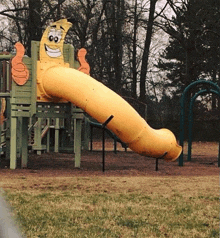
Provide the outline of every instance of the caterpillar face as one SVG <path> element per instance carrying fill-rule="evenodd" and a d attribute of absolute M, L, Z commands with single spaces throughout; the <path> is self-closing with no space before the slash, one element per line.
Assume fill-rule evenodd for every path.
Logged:
<path fill-rule="evenodd" d="M 51 57 L 55 58 L 61 56 L 62 53 L 61 48 L 59 44 L 62 38 L 63 33 L 61 32 L 64 31 L 64 30 L 62 26 L 59 27 L 62 29 L 56 29 L 56 25 L 55 28 L 51 28 L 49 31 L 47 38 L 48 42 L 44 44 L 45 50 L 48 56 Z"/>
<path fill-rule="evenodd" d="M 65 37 L 68 30 L 71 26 L 72 24 L 65 19 L 62 19 L 58 21 L 51 24 L 51 26 L 47 27 L 42 37 L 40 44 L 40 60 L 44 62 L 49 61 L 59 60 L 63 61 L 63 46 Z"/>

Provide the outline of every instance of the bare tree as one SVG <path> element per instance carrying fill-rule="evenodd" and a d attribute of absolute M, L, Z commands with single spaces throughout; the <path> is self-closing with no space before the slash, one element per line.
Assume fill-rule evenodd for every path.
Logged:
<path fill-rule="evenodd" d="M 11 0 L 4 0 L 3 5 L 3 10 L 0 11 L 0 15 L 7 17 L 10 23 L 11 30 L 14 26 L 13 32 L 16 32 L 17 37 L 19 41 L 23 43 L 27 50 L 29 56 L 30 54 L 31 40 L 40 40 L 42 33 L 43 27 L 47 21 L 51 19 L 56 20 L 57 18 L 55 13 L 57 10 L 57 14 L 60 14 L 58 8 L 67 0 L 58 0 L 58 2 L 53 4 L 48 0 L 37 1 L 33 0 L 25 0 L 21 1 Z"/>
<path fill-rule="evenodd" d="M 157 0 L 150 0 L 150 4 L 149 15 L 147 24 L 147 28 L 145 42 L 143 54 L 142 58 L 142 62 L 140 80 L 140 100 L 144 102 L 145 102 L 146 98 L 146 78 L 148 66 L 149 54 L 151 42 L 153 31 L 153 26 L 155 17 L 154 16 L 155 12 L 155 8 Z"/>

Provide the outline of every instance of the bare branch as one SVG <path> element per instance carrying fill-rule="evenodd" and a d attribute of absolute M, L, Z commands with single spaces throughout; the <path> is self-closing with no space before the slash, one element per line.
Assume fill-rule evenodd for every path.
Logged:
<path fill-rule="evenodd" d="M 26 19 L 18 17 L 5 13 L 0 13 L 0 15 L 6 16 L 12 19 L 20 21 L 26 22 Z"/>
<path fill-rule="evenodd" d="M 52 13 L 61 5 L 67 0 L 61 0 L 61 2 L 60 2 L 55 6 L 52 8 L 50 12 L 49 11 L 47 15 L 46 13 L 46 15 L 42 21 L 42 25 L 44 25 L 49 18 Z"/>
<path fill-rule="evenodd" d="M 159 13 L 158 12 L 154 18 L 154 21 L 158 16 L 162 16 L 161 15 L 164 11 L 166 8 L 168 4 L 168 0 L 166 3 Z"/>
<path fill-rule="evenodd" d="M 6 10 L 0 11 L 0 15 L 6 16 L 12 19 L 25 22 L 26 20 L 27 19 L 23 18 L 9 14 L 7 13 L 10 12 L 15 12 L 27 10 L 29 9 L 27 7 L 23 7 L 23 8 L 12 9 L 8 9 Z"/>
<path fill-rule="evenodd" d="M 49 0 L 45 0 L 45 1 L 47 4 L 53 17 L 54 19 L 55 17 L 54 12 L 51 4 Z"/>
<path fill-rule="evenodd" d="M 0 14 L 8 12 L 14 12 L 26 10 L 30 10 L 28 9 L 30 8 L 24 7 L 23 8 L 11 9 L 4 10 L 0 12 Z"/>
<path fill-rule="evenodd" d="M 10 42 L 14 45 L 16 42 L 17 41 L 14 41 L 11 39 L 7 37 L 3 34 L 0 34 L 0 38 L 3 38 Z"/>

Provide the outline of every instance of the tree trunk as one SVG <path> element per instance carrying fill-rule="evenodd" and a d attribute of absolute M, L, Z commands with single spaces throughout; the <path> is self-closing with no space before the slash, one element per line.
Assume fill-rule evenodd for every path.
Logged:
<path fill-rule="evenodd" d="M 140 80 L 140 100 L 143 102 L 147 101 L 146 100 L 146 77 L 148 68 L 148 64 L 150 49 L 151 42 L 153 31 L 154 15 L 155 11 L 155 7 L 157 0 L 150 0 L 150 6 L 149 17 L 147 25 L 147 29 L 145 43 L 144 50 L 142 58 L 142 62 Z"/>
<path fill-rule="evenodd" d="M 41 15 L 40 17 L 41 9 L 41 1 L 31 0 L 29 0 L 29 11 L 28 28 L 28 32 L 27 53 L 29 57 L 31 53 L 31 41 L 33 40 L 40 41 L 41 39 L 42 34 L 41 25 Z"/>
<path fill-rule="evenodd" d="M 58 21 L 61 17 L 61 7 L 62 1 L 60 0 L 58 0 L 57 14 L 57 19 Z"/>
<path fill-rule="evenodd" d="M 121 90 L 122 86 L 122 81 L 121 83 L 122 77 L 122 58 L 123 54 L 122 39 L 122 28 L 124 12 L 124 0 L 117 0 L 117 13 L 116 20 L 117 26 L 116 24 L 115 41 L 115 61 L 114 59 L 115 65 L 115 74 L 116 78 L 115 85 L 115 89 L 119 89 L 119 91 Z"/>
<path fill-rule="evenodd" d="M 109 37 L 108 42 L 110 50 L 110 56 L 108 60 L 109 60 L 107 67 L 109 69 L 109 73 L 108 73 L 110 78 L 109 83 L 109 87 L 119 93 L 121 93 L 120 92 L 122 88 L 122 61 L 123 49 L 122 42 L 123 32 L 122 25 L 123 27 L 124 13 L 124 0 L 116 0 L 112 1 L 109 1 L 105 6 L 105 11 L 107 22 L 107 30 L 106 32 Z"/>
<path fill-rule="evenodd" d="M 132 56 L 132 72 L 133 76 L 132 87 L 132 95 L 135 99 L 137 96 L 137 63 L 136 59 L 137 55 L 137 50 L 136 46 L 137 42 L 137 27 L 138 23 L 137 8 L 137 0 L 135 0 L 134 9 L 134 29 L 133 38 L 133 42 L 132 49 L 133 47 Z"/>

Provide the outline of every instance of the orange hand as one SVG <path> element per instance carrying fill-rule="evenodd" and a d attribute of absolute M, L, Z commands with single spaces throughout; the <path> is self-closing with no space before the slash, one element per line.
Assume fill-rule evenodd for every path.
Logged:
<path fill-rule="evenodd" d="M 87 53 L 86 49 L 82 48 L 78 51 L 78 52 L 77 56 L 80 64 L 81 65 L 78 69 L 79 71 L 84 72 L 84 73 L 89 75 L 90 73 L 90 67 L 88 63 L 85 58 L 85 57 Z"/>
<path fill-rule="evenodd" d="M 16 55 L 12 60 L 12 77 L 15 82 L 19 85 L 24 85 L 27 81 L 29 77 L 29 71 L 27 67 L 22 61 L 25 51 L 24 46 L 19 42 L 18 41 L 15 45 L 16 51 Z"/>

